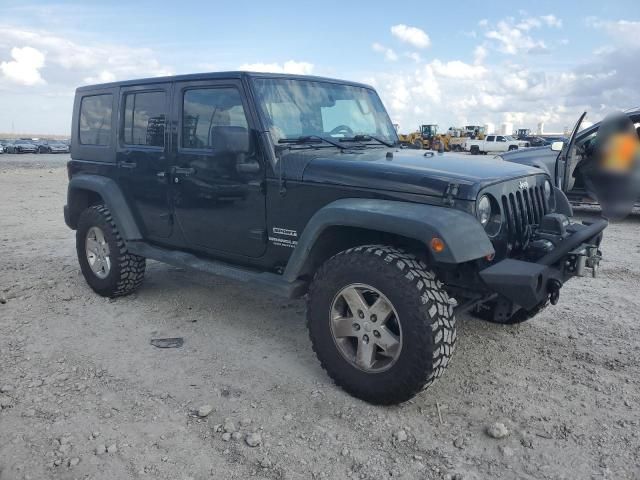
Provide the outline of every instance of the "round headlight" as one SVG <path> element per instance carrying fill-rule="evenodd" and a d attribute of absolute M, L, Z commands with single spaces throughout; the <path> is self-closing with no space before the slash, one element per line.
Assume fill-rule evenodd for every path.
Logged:
<path fill-rule="evenodd" d="M 544 194 L 546 199 L 549 200 L 551 196 L 552 192 L 552 188 L 551 184 L 549 180 L 545 180 L 544 185 Z"/>
<path fill-rule="evenodd" d="M 491 217 L 492 211 L 491 203 L 488 197 L 485 195 L 480 198 L 477 207 L 477 217 L 483 227 L 487 225 Z"/>

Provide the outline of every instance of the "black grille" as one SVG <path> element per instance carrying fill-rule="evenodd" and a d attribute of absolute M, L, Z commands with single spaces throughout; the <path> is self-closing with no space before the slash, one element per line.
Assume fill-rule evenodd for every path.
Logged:
<path fill-rule="evenodd" d="M 548 211 L 548 207 L 544 199 L 543 187 L 539 186 L 534 186 L 520 189 L 514 192 L 503 194 L 501 198 L 502 208 L 504 216 L 504 226 L 507 232 L 508 243 L 514 248 L 519 248 L 523 247 L 530 233 L 533 225 L 538 225 L 541 219 Z"/>

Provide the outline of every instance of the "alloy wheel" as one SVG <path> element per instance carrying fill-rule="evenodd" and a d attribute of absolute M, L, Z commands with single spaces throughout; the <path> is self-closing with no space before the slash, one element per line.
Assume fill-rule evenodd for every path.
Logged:
<path fill-rule="evenodd" d="M 365 284 L 351 284 L 342 289 L 334 298 L 330 312 L 330 327 L 332 336 L 336 346 L 344 358 L 353 366 L 368 373 L 377 373 L 387 370 L 396 362 L 400 355 L 402 347 L 402 333 L 400 320 L 396 311 L 392 304 L 386 296 L 373 287 Z"/>
<path fill-rule="evenodd" d="M 105 279 L 109 275 L 111 268 L 110 249 L 103 232 L 99 227 L 93 225 L 87 232 L 85 244 L 85 248 L 88 262 L 91 269 L 96 276 L 101 279 Z"/>

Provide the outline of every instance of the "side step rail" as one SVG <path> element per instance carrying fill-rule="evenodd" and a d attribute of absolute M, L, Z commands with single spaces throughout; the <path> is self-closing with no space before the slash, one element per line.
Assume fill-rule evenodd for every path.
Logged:
<path fill-rule="evenodd" d="M 281 275 L 269 272 L 263 272 L 235 266 L 216 260 L 202 258 L 186 252 L 168 250 L 139 241 L 129 241 L 126 246 L 131 253 L 178 267 L 199 271 L 255 285 L 260 288 L 274 294 L 288 298 L 299 298 L 306 292 L 307 284 L 300 279 L 290 283 Z"/>

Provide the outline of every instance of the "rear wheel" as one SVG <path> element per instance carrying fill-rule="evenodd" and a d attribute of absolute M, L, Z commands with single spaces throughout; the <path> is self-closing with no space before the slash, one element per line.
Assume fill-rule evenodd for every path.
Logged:
<path fill-rule="evenodd" d="M 145 258 L 129 253 L 125 243 L 119 233 L 108 208 L 103 205 L 97 205 L 86 209 L 80 216 L 76 233 L 76 249 L 81 269 L 86 281 L 95 292 L 105 297 L 114 297 L 126 295 L 137 289 L 143 281 L 146 263 Z"/>
<path fill-rule="evenodd" d="M 414 256 L 389 246 L 372 245 L 353 248 L 340 253 L 328 260 L 316 274 L 310 290 L 307 308 L 308 326 L 313 347 L 323 367 L 337 384 L 354 396 L 374 404 L 394 404 L 406 401 L 433 383 L 443 372 L 454 350 L 456 339 L 455 319 L 452 306 L 442 285 L 424 263 Z"/>

